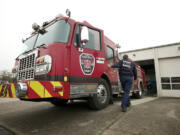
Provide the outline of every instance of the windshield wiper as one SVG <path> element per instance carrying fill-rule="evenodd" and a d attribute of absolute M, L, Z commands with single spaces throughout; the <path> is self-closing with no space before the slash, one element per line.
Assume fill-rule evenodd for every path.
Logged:
<path fill-rule="evenodd" d="M 38 46 L 36 47 L 38 48 L 46 48 L 45 45 L 47 44 L 42 44 Z"/>

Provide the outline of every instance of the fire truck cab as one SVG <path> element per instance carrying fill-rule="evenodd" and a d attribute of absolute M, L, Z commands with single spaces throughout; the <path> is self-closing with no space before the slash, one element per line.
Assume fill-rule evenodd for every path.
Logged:
<path fill-rule="evenodd" d="M 107 38 L 102 30 L 91 25 L 85 21 L 83 22 L 78 22 L 70 18 L 70 13 L 68 12 L 69 17 L 59 16 L 49 22 L 45 22 L 42 26 L 33 23 L 33 28 L 34 30 L 31 36 L 23 41 L 24 44 L 22 53 L 16 58 L 15 64 L 13 71 L 16 77 L 16 82 L 4 85 L 0 85 L 0 97 L 18 98 L 22 100 L 31 101 L 48 101 L 55 105 L 59 105 L 66 104 L 71 99 L 87 99 L 90 107 L 97 110 L 105 108 L 109 103 L 111 94 L 119 94 L 121 89 L 117 70 L 112 69 L 107 65 L 111 65 L 117 62 L 116 46 L 114 42 Z"/>

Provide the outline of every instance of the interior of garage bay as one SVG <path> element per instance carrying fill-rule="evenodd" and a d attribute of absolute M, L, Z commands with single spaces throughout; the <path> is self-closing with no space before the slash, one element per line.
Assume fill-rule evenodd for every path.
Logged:
<path fill-rule="evenodd" d="M 155 71 L 154 60 L 145 60 L 143 61 L 136 61 L 137 64 L 145 71 L 146 79 L 147 91 L 147 95 L 153 96 L 157 96 L 157 87 L 156 80 Z"/>

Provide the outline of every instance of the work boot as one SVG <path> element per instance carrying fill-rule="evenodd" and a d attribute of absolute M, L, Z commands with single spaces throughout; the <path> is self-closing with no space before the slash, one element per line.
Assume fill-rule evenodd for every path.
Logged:
<path fill-rule="evenodd" d="M 127 108 L 122 108 L 122 112 L 126 112 L 127 110 Z"/>
<path fill-rule="evenodd" d="M 131 103 L 127 104 L 127 107 L 130 107 L 131 105 Z"/>

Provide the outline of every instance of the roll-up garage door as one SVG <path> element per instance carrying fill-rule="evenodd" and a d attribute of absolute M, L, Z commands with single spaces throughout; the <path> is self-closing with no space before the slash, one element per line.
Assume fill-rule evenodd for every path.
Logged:
<path fill-rule="evenodd" d="M 178 58 L 173 58 L 159 59 L 159 66 L 160 74 L 161 86 L 161 90 L 169 90 L 173 92 L 173 91 L 177 91 L 180 92 L 180 57 L 176 57 Z"/>

